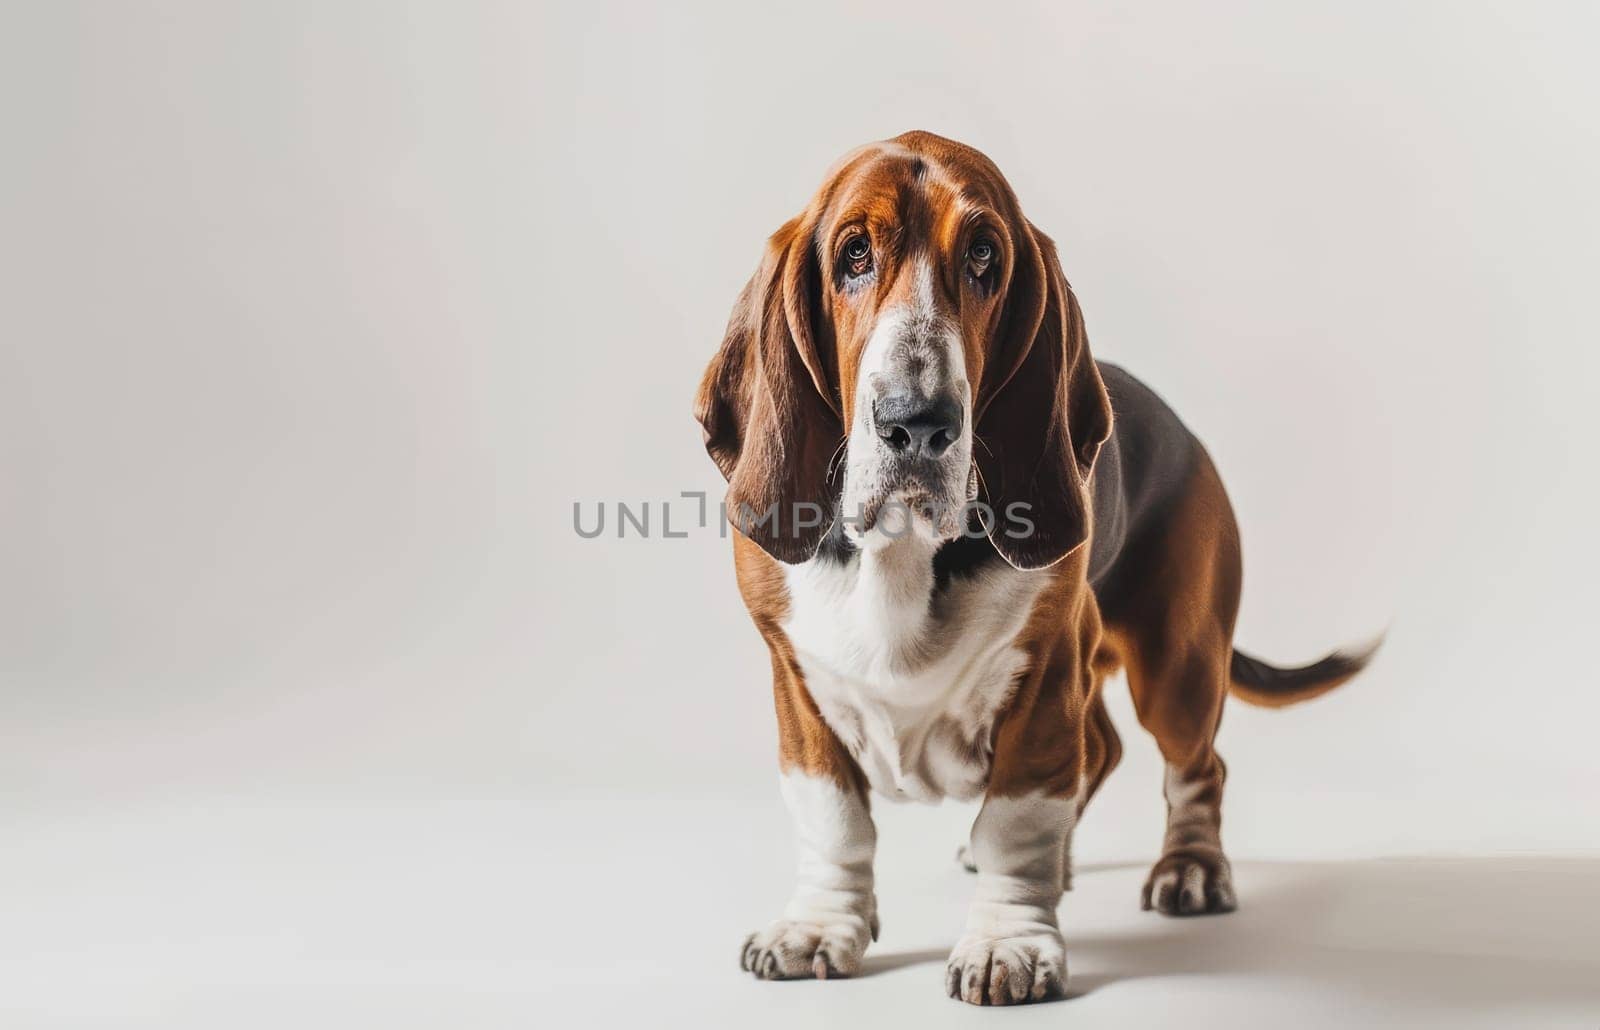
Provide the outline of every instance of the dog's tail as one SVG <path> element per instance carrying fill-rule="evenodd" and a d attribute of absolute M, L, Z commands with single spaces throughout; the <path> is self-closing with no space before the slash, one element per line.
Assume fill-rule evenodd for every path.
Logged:
<path fill-rule="evenodd" d="M 1282 707 L 1317 697 L 1343 684 L 1364 669 L 1383 642 L 1382 635 L 1353 649 L 1341 649 L 1305 666 L 1289 668 L 1275 666 L 1238 650 L 1233 651 L 1230 672 L 1230 693 L 1249 704 L 1266 707 Z"/>

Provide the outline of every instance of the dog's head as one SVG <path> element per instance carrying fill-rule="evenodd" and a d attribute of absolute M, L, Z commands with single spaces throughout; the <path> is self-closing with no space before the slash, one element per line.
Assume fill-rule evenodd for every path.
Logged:
<path fill-rule="evenodd" d="M 695 404 L 708 451 L 730 483 L 726 502 L 731 521 L 772 556 L 790 563 L 809 559 L 836 518 L 857 541 L 870 538 L 888 504 L 896 501 L 917 531 L 948 539 L 964 531 L 970 512 L 979 512 L 998 551 L 1018 569 L 1048 567 L 1084 542 L 1088 534 L 1087 478 L 1112 421 L 1108 398 L 1087 345 L 1080 310 L 1061 272 L 1052 242 L 1024 219 L 1013 192 L 991 160 L 967 146 L 915 131 L 853 152 L 836 165 L 806 209 L 771 236 L 761 266 L 736 301 L 721 348 L 705 373 Z"/>

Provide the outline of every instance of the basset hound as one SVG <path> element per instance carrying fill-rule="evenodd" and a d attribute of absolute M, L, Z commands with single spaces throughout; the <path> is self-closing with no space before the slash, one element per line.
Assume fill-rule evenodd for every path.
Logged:
<path fill-rule="evenodd" d="M 1014 1004 L 1061 995 L 1068 976 L 1056 909 L 1069 880 L 1072 830 L 1122 753 L 1100 691 L 1108 675 L 1125 668 L 1139 722 L 1155 737 L 1166 764 L 1167 829 L 1163 851 L 1143 886 L 1142 906 L 1170 916 L 1231 911 L 1237 899 L 1219 833 L 1225 766 L 1213 745 L 1226 695 L 1274 707 L 1324 694 L 1362 669 L 1375 647 L 1335 653 L 1305 668 L 1280 669 L 1232 647 L 1241 583 L 1240 538 L 1225 489 L 1205 449 L 1164 402 L 1130 373 L 1091 357 L 1080 308 L 1049 239 L 1029 222 L 996 165 L 975 149 L 922 131 L 853 150 L 832 169 L 808 207 L 769 238 L 761 265 L 741 293 L 694 403 L 708 451 L 726 479 L 738 587 L 771 655 L 782 788 L 799 844 L 798 881 L 781 918 L 746 939 L 740 964 L 758 978 L 843 977 L 855 973 L 878 930 L 869 793 L 895 799 L 983 798 L 964 857 L 976 871 L 976 896 L 947 966 L 947 993 L 973 1004 Z"/>

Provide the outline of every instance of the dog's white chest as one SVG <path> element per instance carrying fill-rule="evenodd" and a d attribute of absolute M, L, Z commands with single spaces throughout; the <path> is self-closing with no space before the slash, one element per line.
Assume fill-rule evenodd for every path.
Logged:
<path fill-rule="evenodd" d="M 785 569 L 791 608 L 783 625 L 819 711 L 857 761 L 875 792 L 897 799 L 973 798 L 983 790 L 989 775 L 993 722 L 1013 689 L 1025 659 L 1016 642 L 1043 581 L 1038 574 L 1023 573 L 999 563 L 935 592 L 930 549 L 910 538 L 877 552 L 862 552 L 847 562 L 823 558 Z"/>

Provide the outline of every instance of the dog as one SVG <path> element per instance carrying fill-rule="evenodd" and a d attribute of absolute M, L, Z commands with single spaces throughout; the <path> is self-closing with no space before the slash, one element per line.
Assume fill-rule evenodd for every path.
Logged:
<path fill-rule="evenodd" d="M 804 211 L 777 230 L 738 301 L 694 401 L 706 448 L 726 480 L 738 588 L 771 654 L 782 790 L 799 848 L 797 886 L 780 918 L 744 941 L 740 966 L 761 979 L 850 977 L 878 932 L 869 794 L 902 800 L 983 799 L 963 857 L 976 871 L 976 893 L 946 969 L 947 994 L 977 1005 L 1008 1005 L 1062 995 L 1068 972 L 1055 910 L 1069 882 L 1072 830 L 1122 753 L 1100 691 L 1108 675 L 1125 669 L 1138 720 L 1155 738 L 1165 762 L 1166 842 L 1142 889 L 1142 906 L 1170 916 L 1231 912 L 1237 897 L 1219 833 L 1225 767 L 1213 744 L 1226 696 L 1275 707 L 1322 695 L 1361 671 L 1378 645 L 1336 652 L 1304 668 L 1278 668 L 1232 647 L 1241 583 L 1240 537 L 1225 489 L 1204 447 L 1160 398 L 1131 374 L 1091 356 L 1082 313 L 1049 238 L 1032 226 L 998 167 L 975 149 L 923 131 L 855 149 L 836 164 Z"/>

